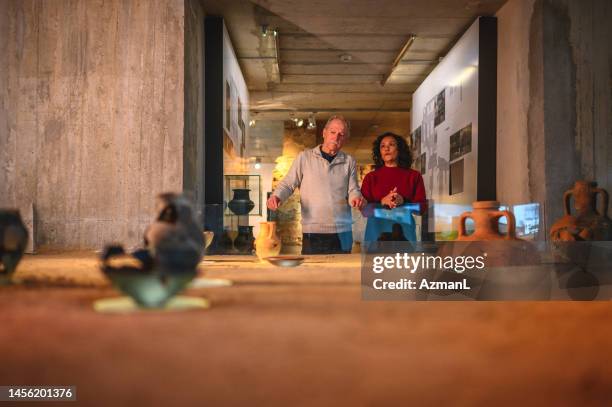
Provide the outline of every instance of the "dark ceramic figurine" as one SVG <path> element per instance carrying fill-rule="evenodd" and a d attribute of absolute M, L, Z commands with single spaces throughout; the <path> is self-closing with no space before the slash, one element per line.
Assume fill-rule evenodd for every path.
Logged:
<path fill-rule="evenodd" d="M 7 284 L 11 283 L 12 276 L 16 268 L 22 257 L 28 241 L 28 233 L 22 221 L 19 211 L 14 209 L 0 209 L 0 284 Z"/>
<path fill-rule="evenodd" d="M 158 212 L 157 219 L 146 229 L 144 237 L 145 247 L 150 251 L 158 266 L 171 269 L 183 268 L 188 269 L 195 269 L 203 256 L 205 247 L 203 234 L 196 222 L 190 202 L 182 195 L 167 193 L 158 196 L 157 208 Z"/>
<path fill-rule="evenodd" d="M 146 230 L 144 236 L 145 248 L 128 255 L 120 245 L 111 245 L 106 247 L 101 257 L 102 263 L 102 270 L 117 288 L 127 294 L 142 307 L 151 308 L 163 307 L 170 298 L 182 290 L 196 275 L 197 267 L 203 256 L 204 250 L 204 236 L 197 224 L 189 201 L 181 195 L 168 193 L 158 196 L 156 220 Z"/>
<path fill-rule="evenodd" d="M 581 180 L 576 181 L 573 188 L 565 192 L 564 197 L 564 203 L 565 215 L 553 224 L 550 235 L 553 241 L 573 241 L 612 240 L 612 222 L 607 215 L 609 196 L 606 190 L 597 187 L 597 183 Z M 597 206 L 597 196 L 599 193 L 603 199 L 603 204 L 601 209 L 598 213 Z M 574 196 L 574 203 L 575 215 L 571 215 L 570 202 L 570 198 Z"/>

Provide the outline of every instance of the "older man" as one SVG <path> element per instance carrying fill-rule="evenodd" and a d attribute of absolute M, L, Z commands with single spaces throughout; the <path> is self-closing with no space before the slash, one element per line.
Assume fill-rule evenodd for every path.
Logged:
<path fill-rule="evenodd" d="M 311 254 L 349 253 L 352 245 L 352 218 L 350 206 L 361 209 L 367 204 L 360 191 L 357 180 L 355 159 L 340 150 L 349 136 L 348 122 L 341 116 L 333 116 L 328 120 L 323 131 L 323 143 L 314 148 L 303 151 L 298 155 L 288 173 L 280 182 L 267 202 L 267 206 L 272 210 L 277 210 L 283 201 L 289 198 L 296 188 L 300 189 L 303 241 L 302 254 Z"/>

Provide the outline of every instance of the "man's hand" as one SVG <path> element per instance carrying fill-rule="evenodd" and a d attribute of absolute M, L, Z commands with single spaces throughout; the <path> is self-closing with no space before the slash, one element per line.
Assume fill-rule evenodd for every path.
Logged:
<path fill-rule="evenodd" d="M 351 206 L 360 210 L 362 210 L 367 204 L 367 200 L 363 197 L 359 197 L 361 198 L 352 198 L 350 202 Z"/>
<path fill-rule="evenodd" d="M 267 207 L 272 210 L 275 211 L 278 209 L 281 203 L 281 202 L 280 198 L 274 195 L 271 195 L 269 199 L 267 201 Z"/>

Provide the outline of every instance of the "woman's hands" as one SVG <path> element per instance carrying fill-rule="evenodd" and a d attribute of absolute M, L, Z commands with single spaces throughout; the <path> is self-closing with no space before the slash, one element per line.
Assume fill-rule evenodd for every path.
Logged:
<path fill-rule="evenodd" d="M 397 186 L 386 195 L 386 196 L 381 199 L 381 204 L 388 207 L 392 209 L 403 204 L 404 200 L 402 196 L 397 192 Z"/>

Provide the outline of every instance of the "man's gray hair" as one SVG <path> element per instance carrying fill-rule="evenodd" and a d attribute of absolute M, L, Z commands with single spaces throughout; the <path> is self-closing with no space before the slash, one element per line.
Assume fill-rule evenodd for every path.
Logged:
<path fill-rule="evenodd" d="M 348 137 L 350 136 L 350 123 L 341 115 L 332 115 L 327 121 L 324 127 L 325 130 L 333 120 L 337 120 L 342 121 L 345 127 L 345 136 Z"/>

